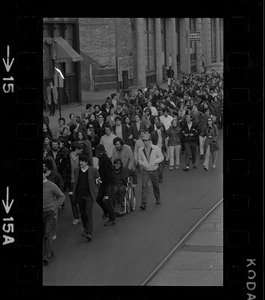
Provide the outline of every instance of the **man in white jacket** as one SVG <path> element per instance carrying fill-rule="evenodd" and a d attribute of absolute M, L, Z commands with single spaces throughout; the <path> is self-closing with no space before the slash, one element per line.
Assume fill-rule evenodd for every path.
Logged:
<path fill-rule="evenodd" d="M 146 209 L 148 190 L 148 183 L 149 177 L 152 183 L 154 195 L 156 199 L 156 203 L 157 205 L 161 204 L 160 197 L 160 190 L 158 180 L 158 167 L 159 163 L 163 161 L 164 157 L 159 146 L 153 145 L 151 142 L 150 133 L 144 133 L 143 137 L 144 147 L 139 148 L 139 154 L 138 159 L 139 165 L 143 167 L 142 180 L 142 203 L 140 207 L 142 209 Z"/>

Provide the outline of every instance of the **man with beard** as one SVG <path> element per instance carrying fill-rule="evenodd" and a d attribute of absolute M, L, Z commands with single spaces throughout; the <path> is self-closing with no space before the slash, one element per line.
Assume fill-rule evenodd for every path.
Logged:
<path fill-rule="evenodd" d="M 61 145 L 61 149 L 59 146 L 60 143 L 59 140 L 54 138 L 51 142 L 51 149 L 48 154 L 50 156 L 53 158 L 57 167 L 58 172 L 61 176 L 64 182 L 63 191 L 65 195 L 68 194 L 68 189 L 71 183 L 71 168 L 70 155 L 70 151 Z"/>
<path fill-rule="evenodd" d="M 131 170 L 133 169 L 134 165 L 134 156 L 131 147 L 125 144 L 123 140 L 119 137 L 115 137 L 113 141 L 113 145 L 116 147 L 113 150 L 112 158 L 112 162 L 114 162 L 115 159 L 121 159 L 123 166 Z"/>
<path fill-rule="evenodd" d="M 137 177 L 135 173 L 127 168 L 123 166 L 122 160 L 120 158 L 116 158 L 113 162 L 114 166 L 113 171 L 114 180 L 113 187 L 113 197 L 116 203 L 116 213 L 120 213 L 124 212 L 124 200 L 128 179 L 131 175 L 133 179 L 133 185 L 138 183 L 137 182 Z"/>

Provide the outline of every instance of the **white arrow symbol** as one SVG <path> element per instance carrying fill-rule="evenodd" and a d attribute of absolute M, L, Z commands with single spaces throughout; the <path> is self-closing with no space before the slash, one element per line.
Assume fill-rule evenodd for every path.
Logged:
<path fill-rule="evenodd" d="M 64 77 L 60 69 L 56 68 L 57 67 L 54 67 L 56 70 L 60 75 L 64 80 Z"/>
<path fill-rule="evenodd" d="M 5 203 L 3 199 L 2 202 L 5 209 L 5 212 L 8 214 L 13 204 L 14 200 L 13 199 L 9 205 L 9 187 L 7 187 L 7 192 L 6 201 Z"/>
<path fill-rule="evenodd" d="M 14 61 L 14 57 L 12 60 L 10 64 L 9 63 L 9 49 L 10 49 L 8 44 L 7 49 L 7 58 L 6 62 L 4 58 L 3 57 L 3 61 L 7 72 L 9 72 Z"/>

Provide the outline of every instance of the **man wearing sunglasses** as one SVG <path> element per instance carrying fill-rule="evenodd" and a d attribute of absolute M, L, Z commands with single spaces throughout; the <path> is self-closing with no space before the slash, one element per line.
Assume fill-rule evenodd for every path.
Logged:
<path fill-rule="evenodd" d="M 158 180 L 158 169 L 159 165 L 164 159 L 164 157 L 159 146 L 151 144 L 151 139 L 149 133 L 144 133 L 143 138 L 144 147 L 139 148 L 139 154 L 138 159 L 139 165 L 143 167 L 142 178 L 142 203 L 140 207 L 142 209 L 146 209 L 148 190 L 148 185 L 149 177 L 152 183 L 154 195 L 156 199 L 156 203 L 157 205 L 161 204 L 160 199 L 160 190 Z"/>

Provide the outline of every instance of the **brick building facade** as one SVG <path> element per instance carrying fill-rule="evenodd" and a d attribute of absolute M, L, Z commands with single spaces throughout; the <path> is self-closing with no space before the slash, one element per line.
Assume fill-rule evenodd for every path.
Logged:
<path fill-rule="evenodd" d="M 131 86 L 145 86 L 150 83 L 161 83 L 166 80 L 165 69 L 171 64 L 175 72 L 175 77 L 178 78 L 183 74 L 188 74 L 192 72 L 199 73 L 203 71 L 203 64 L 208 65 L 212 63 L 220 63 L 223 59 L 223 19 L 215 18 L 100 18 L 79 18 L 80 46 L 82 53 L 97 62 L 97 67 L 93 68 L 86 63 L 81 63 L 82 74 L 82 86 L 84 86 L 84 79 L 90 81 L 93 79 L 93 87 L 90 82 L 85 86 L 89 86 L 91 90 L 97 90 L 118 88 L 117 90 Z M 197 40 L 192 38 L 191 33 L 197 34 Z M 84 76 L 88 74 L 92 76 Z"/>
<path fill-rule="evenodd" d="M 78 54 L 80 53 L 79 46 L 79 26 L 77 18 L 44 18 L 43 21 L 43 98 L 46 99 L 46 88 L 51 80 L 56 87 L 57 87 L 59 96 L 60 105 L 69 105 L 75 103 L 82 103 L 81 94 L 81 89 L 80 62 L 83 58 Z M 65 79 L 61 80 L 58 74 L 55 70 L 57 67 L 62 73 Z M 44 110 L 48 109 L 46 102 L 43 100 L 43 108 Z M 59 81 L 62 85 L 60 87 Z"/>

